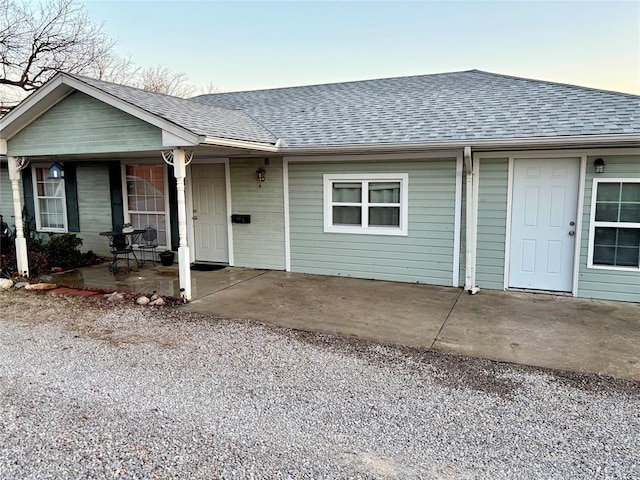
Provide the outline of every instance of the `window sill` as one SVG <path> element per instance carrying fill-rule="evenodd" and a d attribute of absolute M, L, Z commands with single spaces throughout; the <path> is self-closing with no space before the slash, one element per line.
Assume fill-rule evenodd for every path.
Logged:
<path fill-rule="evenodd" d="M 588 269 L 601 270 L 615 271 L 634 272 L 640 272 L 640 267 L 627 267 L 623 266 L 603 265 L 596 264 L 592 265 L 587 266 Z"/>
<path fill-rule="evenodd" d="M 406 229 L 395 228 L 391 229 L 371 227 L 372 228 L 352 227 L 325 226 L 324 233 L 352 234 L 359 235 L 368 235 L 391 236 L 408 236 L 408 233 Z"/>

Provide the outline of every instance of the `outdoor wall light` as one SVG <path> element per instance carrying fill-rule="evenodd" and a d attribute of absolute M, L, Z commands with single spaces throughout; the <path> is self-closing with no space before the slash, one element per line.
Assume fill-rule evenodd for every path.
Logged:
<path fill-rule="evenodd" d="M 256 170 L 256 174 L 259 185 L 259 187 L 262 187 L 262 185 L 265 181 L 265 169 L 261 167 Z"/>
<path fill-rule="evenodd" d="M 49 170 L 49 175 L 48 179 L 59 180 L 64 178 L 63 175 L 64 170 L 61 164 L 57 162 L 54 162 L 51 166 Z"/>
<path fill-rule="evenodd" d="M 594 162 L 595 173 L 604 173 L 605 162 L 604 161 L 602 158 L 596 158 Z"/>

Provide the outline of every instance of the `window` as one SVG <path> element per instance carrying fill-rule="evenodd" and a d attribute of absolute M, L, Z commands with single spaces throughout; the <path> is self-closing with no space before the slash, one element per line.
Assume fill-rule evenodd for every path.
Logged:
<path fill-rule="evenodd" d="M 589 267 L 599 267 L 629 269 L 635 270 L 640 269 L 640 179 L 594 179 L 591 215 L 591 230 L 589 250 Z"/>
<path fill-rule="evenodd" d="M 126 174 L 126 217 L 135 229 L 143 229 L 148 226 L 153 226 L 157 231 L 159 246 L 167 246 L 169 242 L 167 224 L 167 200 L 165 178 L 165 168 L 161 165 L 142 164 L 138 165 L 128 165 L 124 167 Z"/>
<path fill-rule="evenodd" d="M 32 167 L 33 177 L 34 201 L 36 221 L 36 228 L 38 231 L 63 233 L 67 231 L 67 220 L 64 179 L 49 179 L 49 165 L 35 165 Z"/>
<path fill-rule="evenodd" d="M 388 235 L 407 235 L 408 229 L 408 174 L 324 174 L 324 232 Z"/>

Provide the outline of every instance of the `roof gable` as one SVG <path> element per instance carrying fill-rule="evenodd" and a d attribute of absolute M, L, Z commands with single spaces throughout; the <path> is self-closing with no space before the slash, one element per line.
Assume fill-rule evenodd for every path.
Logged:
<path fill-rule="evenodd" d="M 79 91 L 161 129 L 165 142 L 164 147 L 187 145 L 197 145 L 204 142 L 243 147 L 259 147 L 274 148 L 277 138 L 245 113 L 237 110 L 206 105 L 189 100 L 145 91 L 130 87 L 74 75 L 59 73 L 0 120 L 0 140 L 10 139 L 45 112 L 74 91 Z"/>
<path fill-rule="evenodd" d="M 20 131 L 7 142 L 8 154 L 14 156 L 26 156 L 109 153 L 114 151 L 123 152 L 162 150 L 162 133 L 161 129 L 81 92 L 75 91 L 56 104 Z"/>

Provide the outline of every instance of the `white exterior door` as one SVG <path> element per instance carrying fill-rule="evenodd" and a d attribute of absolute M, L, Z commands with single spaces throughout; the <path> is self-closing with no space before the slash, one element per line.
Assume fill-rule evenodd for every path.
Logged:
<path fill-rule="evenodd" d="M 568 292 L 572 291 L 578 195 L 579 173 L 580 160 L 573 158 L 550 158 L 548 159 L 520 159 L 514 161 L 509 274 L 509 287 Z"/>
<path fill-rule="evenodd" d="M 192 165 L 193 217 L 195 246 L 195 261 L 228 263 L 229 258 L 228 249 L 228 235 L 226 196 L 225 164 L 198 164 Z"/>

